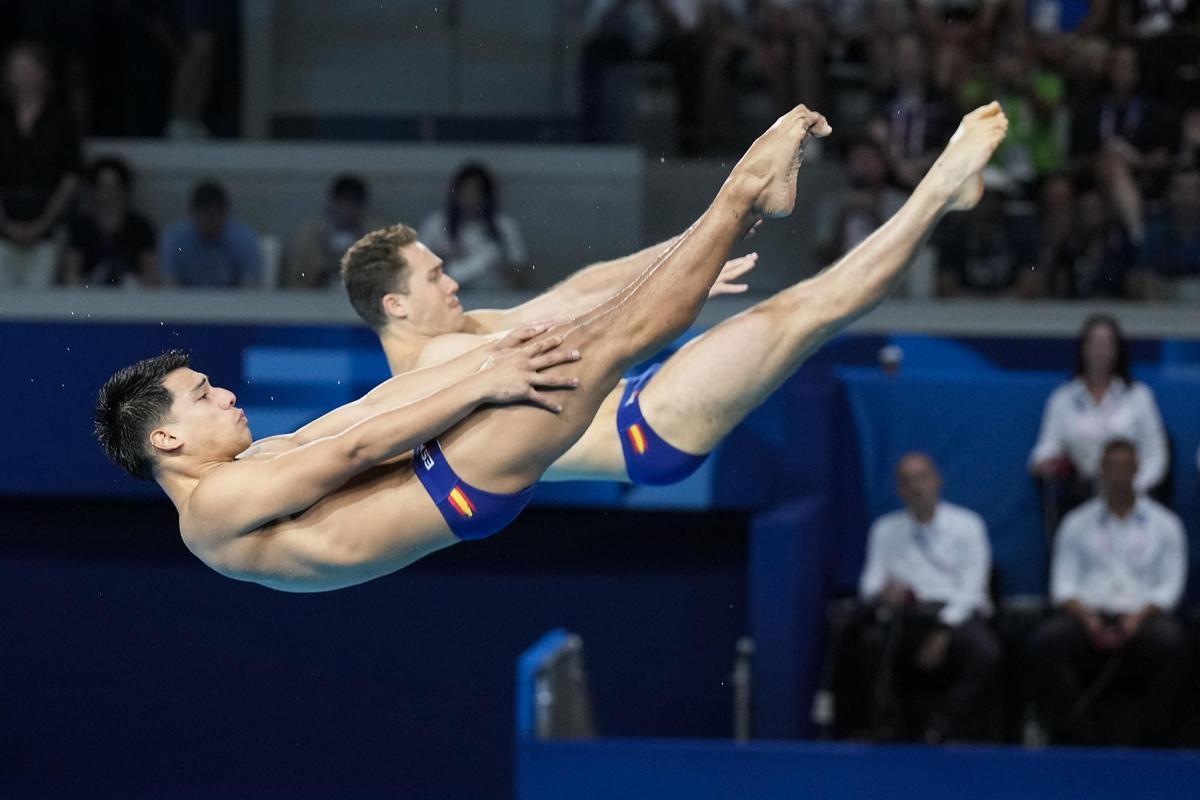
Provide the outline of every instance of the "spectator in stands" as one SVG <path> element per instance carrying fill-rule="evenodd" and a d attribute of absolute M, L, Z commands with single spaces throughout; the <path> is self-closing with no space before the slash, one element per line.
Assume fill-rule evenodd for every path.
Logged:
<path fill-rule="evenodd" d="M 1004 169 L 1008 176 L 1026 188 L 1048 175 L 1063 169 L 1066 153 L 1060 145 L 1066 122 L 1062 109 L 1067 86 L 1061 76 L 1038 65 L 1033 58 L 1026 39 L 1022 37 L 1011 37 L 997 49 L 992 62 L 990 76 L 969 81 L 963 89 L 965 107 L 974 108 L 992 99 L 999 100 L 1010 122 L 1010 128 L 992 163 Z"/>
<path fill-rule="evenodd" d="M 1139 91 L 1140 77 L 1137 49 L 1131 44 L 1119 44 L 1112 51 L 1110 62 L 1110 83 L 1108 95 L 1077 107 L 1071 121 L 1071 153 L 1078 167 L 1093 172 L 1133 241 L 1139 244 L 1144 236 L 1143 196 L 1147 191 L 1157 195 L 1156 184 L 1169 164 L 1170 131 L 1165 109 Z"/>
<path fill-rule="evenodd" d="M 1200 106 L 1195 106 L 1185 110 L 1181 116 L 1181 121 L 1178 146 L 1173 158 L 1173 168 L 1180 170 L 1200 170 Z"/>
<path fill-rule="evenodd" d="M 584 22 L 585 32 L 580 67 L 580 97 L 584 138 L 589 142 L 602 139 L 604 71 L 612 65 L 641 61 L 664 63 L 671 69 L 678 102 L 678 122 L 683 145 L 698 134 L 701 55 L 698 51 L 697 26 L 700 20 L 702 3 L 696 0 L 592 0 Z"/>
<path fill-rule="evenodd" d="M 904 34 L 897 40 L 890 74 L 894 76 L 894 86 L 881 102 L 882 113 L 870 126 L 871 135 L 882 145 L 888 157 L 893 177 L 900 187 L 910 191 L 927 171 L 940 151 L 941 145 L 952 132 L 951 109 L 944 98 L 937 94 L 928 76 L 927 54 L 919 38 L 913 34 Z"/>
<path fill-rule="evenodd" d="M 1052 266 L 1047 275 L 1052 296 L 1075 299 L 1120 298 L 1130 294 L 1129 273 L 1138 261 L 1137 248 L 1123 223 L 1112 210 L 1109 201 L 1097 188 L 1084 186 L 1077 194 L 1074 202 L 1075 218 L 1071 234 L 1051 255 Z"/>
<path fill-rule="evenodd" d="M 521 287 L 524 282 L 523 270 L 527 257 L 524 241 L 517 225 L 511 217 L 500 212 L 494 178 L 490 170 L 480 163 L 468 163 L 460 168 L 453 178 L 447 196 L 445 209 L 428 216 L 419 228 L 419 239 L 445 262 L 445 272 L 463 287 L 492 289 Z"/>
<path fill-rule="evenodd" d="M 736 83 L 740 80 L 763 84 L 780 113 L 794 105 L 799 96 L 811 107 L 820 107 L 813 88 L 821 84 L 821 65 L 817 56 L 823 45 L 825 13 L 811 3 L 790 4 L 786 2 L 748 3 L 704 2 L 697 32 L 698 48 L 702 56 L 700 142 L 703 148 L 720 150 L 733 144 L 737 123 Z"/>
<path fill-rule="evenodd" d="M 1171 177 L 1167 197 L 1168 205 L 1166 213 L 1152 219 L 1149 224 L 1145 243 L 1141 251 L 1141 264 L 1144 269 L 1162 278 L 1171 279 L 1200 277 L 1200 169 L 1178 171 Z"/>
<path fill-rule="evenodd" d="M 1056 740 L 1082 744 L 1098 743 L 1100 734 L 1091 712 L 1095 696 L 1112 676 L 1100 671 L 1106 656 L 1120 656 L 1108 668 L 1136 673 L 1143 693 L 1135 714 L 1121 728 L 1133 744 L 1170 745 L 1174 707 L 1188 667 L 1188 637 L 1172 613 L 1182 595 L 1188 567 L 1183 526 L 1175 513 L 1138 492 L 1136 476 L 1140 475 L 1136 445 L 1128 439 L 1114 439 L 1105 444 L 1100 469 L 1100 495 L 1070 513 L 1063 521 L 1055 538 L 1050 597 L 1059 611 L 1035 630 L 1026 646 L 1032 690 Z"/>
<path fill-rule="evenodd" d="M 282 285 L 286 287 L 311 288 L 341 287 L 340 260 L 348 248 L 368 231 L 381 226 L 374 221 L 368 222 L 367 216 L 370 204 L 369 189 L 364 179 L 357 175 L 343 174 L 335 178 L 328 189 L 327 204 L 323 214 L 311 218 L 303 223 L 294 236 L 289 248 Z"/>
<path fill-rule="evenodd" d="M 81 155 L 77 127 L 66 110 L 54 100 L 49 54 L 38 44 L 23 42 L 11 47 L 4 61 L 4 103 L 0 111 L 0 287 L 52 285 L 57 274 L 60 246 L 55 235 L 77 192 L 80 183 Z"/>
<path fill-rule="evenodd" d="M 204 117 L 217 69 L 218 48 L 217 44 L 218 30 L 223 18 L 237 13 L 235 4 L 227 0 L 175 0 L 175 29 L 171 38 L 171 49 L 175 62 L 175 70 L 172 82 L 170 115 L 165 132 L 167 137 L 175 139 L 195 139 L 206 138 L 210 135 Z"/>
<path fill-rule="evenodd" d="M 914 0 L 913 7 L 914 21 L 921 32 L 929 41 L 953 41 L 975 47 L 986 46 L 997 28 L 1004 13 L 1005 0 Z"/>
<path fill-rule="evenodd" d="M 1066 255 L 1075 234 L 1076 205 L 1074 184 L 1067 174 L 1055 174 L 1047 177 L 1041 186 L 1038 210 L 1038 262 L 1037 266 L 1038 294 L 1044 296 L 1053 295 L 1053 279 L 1061 263 L 1067 260 Z"/>
<path fill-rule="evenodd" d="M 1128 346 L 1117 321 L 1108 315 L 1095 315 L 1086 321 L 1078 338 L 1076 364 L 1072 380 L 1056 389 L 1047 401 L 1037 442 L 1030 455 L 1029 466 L 1034 475 L 1047 479 L 1067 479 L 1064 511 L 1093 495 L 1105 442 L 1118 437 L 1134 442 L 1141 457 L 1135 481 L 1137 491 L 1146 492 L 1162 484 L 1168 468 L 1168 448 L 1161 416 L 1152 389 L 1131 377 Z"/>
<path fill-rule="evenodd" d="M 1188 0 L 1127 0 L 1116 4 L 1115 27 L 1117 36 L 1135 42 L 1142 62 L 1146 86 L 1160 99 L 1169 102 L 1194 96 L 1198 85 L 1194 73 L 1196 49 L 1199 43 L 1195 27 L 1200 18 L 1200 9 L 1196 3 Z"/>
<path fill-rule="evenodd" d="M 1005 212 L 1006 194 L 1001 189 L 1015 191 L 1015 185 L 1000 173 L 990 180 L 985 172 L 985 184 L 992 183 L 994 187 L 986 189 L 978 205 L 966 213 L 948 217 L 940 223 L 933 237 L 937 249 L 938 295 L 944 297 L 993 297 L 1008 296 L 1035 297 L 1040 291 L 1040 282 L 1036 267 L 1038 252 L 1036 223 L 1026 215 L 1010 215 Z"/>
<path fill-rule="evenodd" d="M 904 203 L 907 196 L 887 183 L 887 163 L 883 150 L 877 142 L 867 137 L 860 137 L 850 142 L 845 160 L 845 170 L 849 188 L 835 200 L 824 202 L 818 209 L 818 253 L 822 261 L 831 263 L 846 254 L 891 217 Z"/>
<path fill-rule="evenodd" d="M 1069 95 L 1073 100 L 1074 110 L 1101 102 L 1109 87 L 1109 66 L 1112 48 L 1108 40 L 1097 35 L 1073 37 L 1064 40 L 1059 37 L 1046 37 L 1039 41 L 1039 49 L 1044 58 L 1061 51 L 1062 70 L 1068 82 Z"/>
<path fill-rule="evenodd" d="M 88 170 L 85 208 L 72 224 L 65 261 L 64 282 L 68 285 L 130 285 L 153 286 L 158 284 L 155 229 L 149 221 L 131 209 L 132 173 L 127 164 L 118 158 L 100 158 Z"/>
<path fill-rule="evenodd" d="M 874 608 L 873 620 L 863 630 L 861 644 L 863 673 L 861 690 L 875 697 L 875 722 L 888 712 L 881 708 L 897 701 L 887 689 L 900 682 L 900 698 L 908 695 L 903 686 L 921 675 L 938 678 L 939 696 L 928 718 L 915 727 L 926 742 L 939 742 L 948 737 L 965 735 L 969 715 L 988 685 L 1000 659 L 1000 645 L 981 617 L 991 613 L 989 595 L 990 551 L 986 528 L 977 513 L 941 500 L 942 480 L 930 456 L 914 451 L 903 456 L 897 468 L 898 490 L 906 508 L 880 517 L 870 530 L 866 564 L 860 580 L 860 597 Z"/>
<path fill-rule="evenodd" d="M 166 230 L 163 237 L 160 265 L 163 281 L 167 285 L 193 287 L 252 287 L 261 285 L 263 274 L 258 237 L 252 229 L 230 217 L 231 208 L 228 196 L 223 187 L 213 181 L 204 181 L 193 189 L 190 204 L 190 219 L 175 223 Z"/>

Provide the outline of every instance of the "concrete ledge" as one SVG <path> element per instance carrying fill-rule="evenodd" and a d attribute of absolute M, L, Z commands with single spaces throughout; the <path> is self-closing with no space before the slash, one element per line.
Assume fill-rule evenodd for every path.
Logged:
<path fill-rule="evenodd" d="M 182 323 L 352 325 L 360 323 L 340 290 L 317 292 L 294 290 L 258 291 L 236 290 L 163 290 L 159 291 L 75 288 L 5 292 L 0 295 L 0 321 L 117 322 L 160 321 Z M 1086 316 L 1103 311 L 1118 316 L 1130 337 L 1200 340 L 1200 309 L 1191 304 L 1089 303 L 1038 301 L 922 301 L 896 299 L 887 302 L 848 328 L 857 333 L 904 333 L 955 336 L 1074 337 Z M 763 297 L 745 295 L 715 299 L 706 306 L 698 321 L 698 327 L 709 327 L 751 306 Z M 511 307 L 533 296 L 525 293 L 463 293 L 461 297 L 466 308 Z"/>

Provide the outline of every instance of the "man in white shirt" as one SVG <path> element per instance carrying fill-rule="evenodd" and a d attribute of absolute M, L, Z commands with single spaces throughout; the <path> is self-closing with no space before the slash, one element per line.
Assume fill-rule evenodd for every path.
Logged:
<path fill-rule="evenodd" d="M 1087 686 L 1104 664 L 1103 656 L 1118 656 L 1121 662 L 1109 668 L 1135 673 L 1145 691 L 1136 717 L 1124 730 L 1134 744 L 1169 744 L 1174 707 L 1187 666 L 1187 641 L 1181 624 L 1169 613 L 1177 606 L 1185 586 L 1187 566 L 1186 541 L 1182 524 L 1174 513 L 1135 490 L 1138 463 L 1136 446 L 1128 439 L 1114 439 L 1105 446 L 1100 465 L 1100 496 L 1079 507 L 1064 519 L 1056 536 L 1050 594 L 1059 611 L 1035 630 L 1026 647 L 1035 698 L 1058 739 L 1086 744 L 1096 742 L 1098 731 L 1090 718 Z"/>
<path fill-rule="evenodd" d="M 870 530 L 866 563 L 860 582 L 860 598 L 874 606 L 874 621 L 865 628 L 860 644 L 863 655 L 864 678 L 872 688 L 877 724 L 886 705 L 893 702 L 892 683 L 935 683 L 939 697 L 926 721 L 918 726 L 906 725 L 931 743 L 962 733 L 961 727 L 988 684 L 1001 658 L 1000 645 L 982 618 L 992 612 L 987 590 L 991 563 L 986 526 L 976 513 L 941 500 L 942 479 L 933 460 L 923 452 L 906 453 L 897 466 L 898 492 L 907 508 L 879 517 Z"/>

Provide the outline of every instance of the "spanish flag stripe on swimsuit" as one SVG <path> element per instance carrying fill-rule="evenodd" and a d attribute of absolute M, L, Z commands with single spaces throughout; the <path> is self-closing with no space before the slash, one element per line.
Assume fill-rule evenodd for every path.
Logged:
<path fill-rule="evenodd" d="M 707 454 L 697 455 L 682 451 L 663 440 L 646 421 L 641 411 L 640 394 L 661 366 L 657 364 L 639 374 L 628 378 L 620 405 L 617 412 L 617 426 L 628 474 L 632 483 L 640 485 L 666 485 L 678 482 L 695 472 L 707 458 Z"/>
<path fill-rule="evenodd" d="M 498 532 L 509 525 L 529 503 L 533 493 L 533 486 L 515 494 L 500 494 L 484 491 L 461 480 L 448 463 L 438 441 L 433 440 L 414 450 L 413 470 L 454 534 L 464 540 L 485 538 Z"/>

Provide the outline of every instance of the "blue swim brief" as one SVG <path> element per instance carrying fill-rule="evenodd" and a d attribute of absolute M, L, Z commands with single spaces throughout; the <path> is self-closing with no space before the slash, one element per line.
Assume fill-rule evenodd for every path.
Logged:
<path fill-rule="evenodd" d="M 678 482 L 695 472 L 707 458 L 707 454 L 697 455 L 682 451 L 663 440 L 646 421 L 642 413 L 639 400 L 640 392 L 662 365 L 655 364 L 640 374 L 628 379 L 617 415 L 618 432 L 624 455 L 628 475 L 632 483 L 639 485 L 666 485 Z"/>
<path fill-rule="evenodd" d="M 484 491 L 462 481 L 448 463 L 438 441 L 435 439 L 419 447 L 414 452 L 413 469 L 455 535 L 462 540 L 471 540 L 489 537 L 507 527 L 530 502 L 534 491 L 533 486 L 514 494 L 500 494 Z"/>

